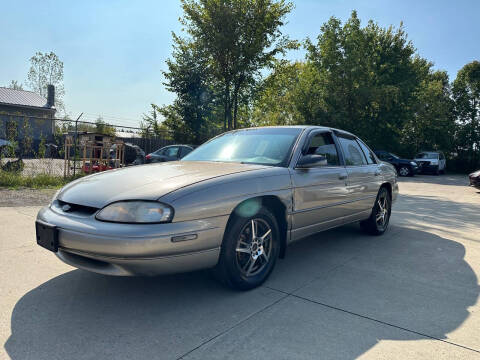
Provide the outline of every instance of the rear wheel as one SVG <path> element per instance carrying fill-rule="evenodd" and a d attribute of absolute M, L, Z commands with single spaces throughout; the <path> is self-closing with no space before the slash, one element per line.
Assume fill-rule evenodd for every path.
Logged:
<path fill-rule="evenodd" d="M 407 166 L 401 166 L 398 171 L 399 175 L 402 176 L 409 176 L 411 172 L 410 168 Z"/>
<path fill-rule="evenodd" d="M 240 217 L 235 217 L 226 231 L 225 237 L 223 243 L 219 262 L 215 270 L 216 275 L 223 283 L 232 288 L 242 290 L 246 290 L 254 288 L 262 284 L 267 278 L 273 269 L 278 255 L 280 246 L 278 225 L 274 216 L 267 209 L 261 208 L 258 213 L 251 217 L 246 218 Z"/>
<path fill-rule="evenodd" d="M 361 222 L 360 224 L 362 228 L 367 232 L 373 235 L 381 235 L 387 230 L 391 213 L 391 199 L 389 191 L 385 187 L 381 187 L 379 191 L 374 205 L 370 217 L 366 220 Z"/>

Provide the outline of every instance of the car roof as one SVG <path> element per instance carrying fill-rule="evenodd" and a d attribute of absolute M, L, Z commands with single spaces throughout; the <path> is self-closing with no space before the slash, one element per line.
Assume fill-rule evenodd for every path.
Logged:
<path fill-rule="evenodd" d="M 258 129 L 271 128 L 293 128 L 307 130 L 316 130 L 314 129 L 323 130 L 328 130 L 347 135 L 351 136 L 355 136 L 355 135 L 347 131 L 331 127 L 322 126 L 304 125 L 285 125 L 281 126 L 270 126 L 254 127 L 238 129 L 232 130 L 228 132 L 232 132 L 244 130 Z"/>

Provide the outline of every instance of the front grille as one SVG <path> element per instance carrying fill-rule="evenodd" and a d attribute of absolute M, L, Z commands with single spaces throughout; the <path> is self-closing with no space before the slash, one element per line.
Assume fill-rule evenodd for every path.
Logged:
<path fill-rule="evenodd" d="M 425 167 L 431 164 L 430 163 L 429 161 L 417 161 L 418 166 L 423 167 Z"/>
<path fill-rule="evenodd" d="M 52 208 L 56 211 L 65 214 L 71 214 L 79 216 L 89 216 L 95 213 L 98 209 L 98 208 L 71 203 L 60 200 L 55 200 L 52 204 Z"/>

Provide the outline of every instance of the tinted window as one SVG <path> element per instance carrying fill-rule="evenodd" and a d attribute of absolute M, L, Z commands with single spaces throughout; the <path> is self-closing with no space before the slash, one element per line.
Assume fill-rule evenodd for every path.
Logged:
<path fill-rule="evenodd" d="M 291 151 L 299 134 L 303 130 L 299 128 L 256 128 L 252 129 L 239 130 L 223 134 L 202 145 L 194 150 L 182 159 L 182 161 L 206 161 L 229 162 L 237 162 L 278 166 L 286 166 L 290 157 Z"/>
<path fill-rule="evenodd" d="M 367 162 L 368 164 L 372 164 L 376 163 L 375 157 L 374 156 L 372 152 L 361 140 L 357 139 L 357 141 L 362 149 L 365 156 L 366 156 Z"/>
<path fill-rule="evenodd" d="M 350 166 L 361 165 L 367 165 L 366 159 L 358 143 L 353 139 L 346 138 L 342 137 L 339 137 L 340 142 L 344 153 L 345 159 L 345 164 Z"/>
<path fill-rule="evenodd" d="M 311 138 L 307 152 L 307 154 L 311 154 L 322 155 L 326 157 L 328 166 L 332 166 L 339 165 L 339 160 L 336 148 L 331 133 L 319 133 Z"/>
<path fill-rule="evenodd" d="M 176 157 L 178 155 L 179 149 L 178 147 L 170 147 L 166 149 L 165 154 L 166 156 L 171 157 Z"/>
<path fill-rule="evenodd" d="M 445 158 L 443 153 L 440 153 L 440 160 L 444 160 Z"/>
<path fill-rule="evenodd" d="M 189 147 L 182 147 L 181 150 L 181 157 L 183 157 L 192 151 L 193 149 Z"/>
<path fill-rule="evenodd" d="M 428 152 L 423 152 L 416 155 L 415 158 L 422 159 L 438 159 L 438 153 Z"/>
<path fill-rule="evenodd" d="M 391 159 L 391 155 L 387 153 L 381 153 L 379 156 L 379 158 L 385 161 L 387 161 Z"/>

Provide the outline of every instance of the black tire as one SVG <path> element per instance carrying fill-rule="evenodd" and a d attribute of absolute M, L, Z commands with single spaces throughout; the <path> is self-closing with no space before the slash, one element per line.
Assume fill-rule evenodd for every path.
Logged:
<path fill-rule="evenodd" d="M 434 171 L 434 175 L 438 176 L 440 173 L 439 167 L 437 166 Z"/>
<path fill-rule="evenodd" d="M 412 174 L 412 172 L 409 166 L 404 165 L 399 167 L 398 172 L 399 176 L 411 176 Z"/>
<path fill-rule="evenodd" d="M 273 214 L 267 208 L 261 208 L 254 216 L 246 217 L 234 216 L 225 232 L 221 250 L 219 261 L 213 272 L 216 278 L 229 287 L 239 290 L 248 290 L 259 286 L 267 279 L 274 267 L 280 250 L 280 234 L 277 222 Z M 269 227 L 270 235 L 265 238 L 265 247 L 255 245 L 258 243 L 252 241 L 252 237 L 248 238 L 248 228 L 252 228 L 252 220 L 256 225 L 257 232 L 268 232 L 266 225 Z M 245 253 L 238 248 L 245 245 L 249 245 L 241 250 L 250 250 L 252 253 Z M 250 275 L 247 274 L 253 261 L 253 267 Z M 259 251 L 263 251 L 261 255 L 252 251 L 256 249 Z M 267 254 L 267 240 L 269 243 L 269 249 Z M 258 238 L 263 234 L 256 234 Z"/>
<path fill-rule="evenodd" d="M 386 187 L 381 187 L 378 193 L 370 216 L 367 220 L 360 222 L 360 224 L 363 230 L 372 235 L 381 235 L 388 229 L 389 221 L 391 214 L 391 197 L 389 192 Z M 384 214 L 384 222 L 379 221 L 378 217 L 379 217 L 382 210 L 381 204 L 385 205 L 386 211 Z"/>

